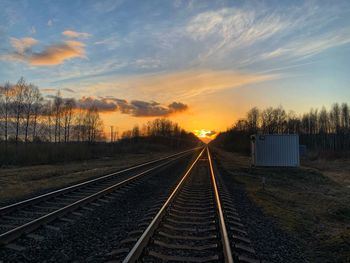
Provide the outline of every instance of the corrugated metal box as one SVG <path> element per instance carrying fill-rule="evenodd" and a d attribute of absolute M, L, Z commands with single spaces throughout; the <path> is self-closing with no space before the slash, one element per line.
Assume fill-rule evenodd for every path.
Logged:
<path fill-rule="evenodd" d="M 251 144 L 252 166 L 264 166 L 297 167 L 300 165 L 299 148 L 299 136 L 295 134 L 268 134 L 264 135 L 251 135 Z"/>

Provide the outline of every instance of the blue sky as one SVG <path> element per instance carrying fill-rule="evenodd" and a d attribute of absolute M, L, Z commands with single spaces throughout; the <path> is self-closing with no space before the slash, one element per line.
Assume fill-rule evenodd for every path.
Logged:
<path fill-rule="evenodd" d="M 328 106 L 334 102 L 349 102 L 350 94 L 350 1 L 147 1 L 2 1 L 0 4 L 0 80 L 15 82 L 21 76 L 39 86 L 45 94 L 52 94 L 59 88 L 65 96 L 80 98 L 91 97 L 106 103 L 106 98 L 115 98 L 129 102 L 136 100 L 163 107 L 175 101 L 188 105 L 184 110 L 168 113 L 169 117 L 181 123 L 188 129 L 224 129 L 240 117 L 252 106 L 275 106 L 281 104 L 300 113 L 312 107 Z M 137 116 L 123 113 L 117 106 L 113 111 L 106 113 L 105 119 L 107 124 L 115 123 L 123 129 L 148 120 L 145 116 Z"/>

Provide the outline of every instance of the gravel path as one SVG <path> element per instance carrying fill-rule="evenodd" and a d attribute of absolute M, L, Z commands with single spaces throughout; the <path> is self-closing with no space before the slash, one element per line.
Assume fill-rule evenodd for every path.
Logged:
<path fill-rule="evenodd" d="M 50 229 L 42 228 L 34 233 L 45 238 L 43 240 L 36 240 L 32 238 L 25 237 L 18 240 L 16 244 L 26 247 L 26 250 L 16 252 L 9 249 L 0 249 L 0 261 L 9 262 L 103 262 L 104 256 L 118 246 L 119 242 L 127 236 L 128 231 L 137 227 L 138 221 L 149 208 L 161 197 L 167 195 L 183 173 L 184 169 L 190 161 L 185 160 L 174 165 L 164 168 L 160 172 L 128 190 L 123 194 L 108 203 L 102 203 L 102 205 L 94 208 L 93 211 L 77 211 L 83 213 L 83 216 L 69 216 L 75 223 L 70 223 L 57 221 L 52 225 L 61 229 L 59 231 Z"/>
<path fill-rule="evenodd" d="M 278 263 L 283 262 L 297 262 L 299 263 L 306 262 L 300 242 L 280 229 L 273 219 L 264 214 L 262 210 L 249 198 L 245 189 L 244 185 L 236 181 L 232 175 L 223 169 L 219 162 L 216 162 L 224 183 L 231 195 L 235 203 L 237 209 L 243 222 L 247 228 L 249 236 L 253 243 L 253 246 L 261 260 L 267 262 L 274 262 Z"/>

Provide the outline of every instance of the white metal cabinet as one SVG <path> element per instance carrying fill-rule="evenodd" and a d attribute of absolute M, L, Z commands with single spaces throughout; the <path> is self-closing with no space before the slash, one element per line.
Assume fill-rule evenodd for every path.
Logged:
<path fill-rule="evenodd" d="M 251 148 L 252 166 L 271 166 L 292 167 L 296 167 L 300 166 L 299 149 L 299 136 L 296 134 L 260 134 L 256 135 L 251 135 Z"/>

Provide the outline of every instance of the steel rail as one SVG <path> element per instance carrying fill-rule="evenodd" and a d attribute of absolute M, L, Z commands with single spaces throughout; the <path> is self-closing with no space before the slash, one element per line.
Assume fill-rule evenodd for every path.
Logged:
<path fill-rule="evenodd" d="M 61 217 L 66 214 L 83 206 L 103 196 L 114 191 L 119 188 L 139 178 L 146 174 L 166 165 L 187 155 L 189 151 L 185 151 L 179 156 L 164 163 L 162 163 L 154 167 L 148 169 L 129 178 L 115 184 L 104 189 L 72 203 L 53 212 L 47 214 L 6 232 L 0 235 L 0 245 L 5 245 L 16 239 L 24 234 L 27 234 L 35 230 L 41 226 L 51 222 L 56 219 Z M 174 156 L 179 155 L 178 153 Z M 202 152 L 205 150 L 203 148 Z"/>
<path fill-rule="evenodd" d="M 209 163 L 212 182 L 214 190 L 216 203 L 219 217 L 219 223 L 223 248 L 224 255 L 224 259 L 226 263 L 234 263 L 233 259 L 230 243 L 226 226 L 223 212 L 220 198 L 218 189 L 217 187 L 216 180 L 209 148 L 210 147 L 207 147 L 207 151 Z"/>
<path fill-rule="evenodd" d="M 114 176 L 140 168 L 152 164 L 159 162 L 193 151 L 203 148 L 201 147 L 197 147 L 192 149 L 184 151 L 168 156 L 151 161 L 133 166 L 124 169 L 116 172 L 112 173 L 93 179 L 60 189 L 47 193 L 31 198 L 2 207 L 0 207 L 0 216 L 4 215 L 17 209 L 25 207 L 29 205 L 33 205 L 44 200 L 78 189 L 89 185 L 106 180 Z"/>
<path fill-rule="evenodd" d="M 161 221 L 163 216 L 165 213 L 167 208 L 174 199 L 183 185 L 185 181 L 202 155 L 206 148 L 203 149 L 188 169 L 180 181 L 170 195 L 159 211 L 148 226 L 129 253 L 123 261 L 123 263 L 129 263 L 136 262 L 142 253 L 143 250 L 149 241 L 155 230 Z"/>

